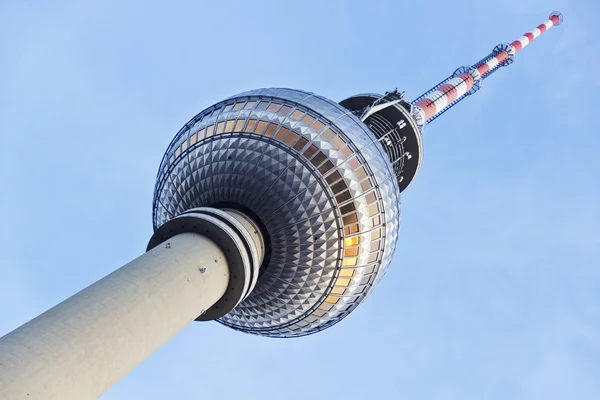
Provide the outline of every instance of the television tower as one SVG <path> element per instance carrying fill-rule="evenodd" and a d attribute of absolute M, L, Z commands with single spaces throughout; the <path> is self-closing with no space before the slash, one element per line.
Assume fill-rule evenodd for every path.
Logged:
<path fill-rule="evenodd" d="M 193 320 L 215 320 L 236 330 L 271 337 L 297 337 L 321 331 L 342 320 L 365 299 L 385 273 L 395 249 L 400 221 L 400 194 L 416 176 L 422 161 L 422 128 L 481 87 L 481 83 L 501 67 L 511 64 L 516 54 L 545 31 L 562 22 L 562 15 L 555 11 L 547 21 L 510 44 L 497 45 L 490 54 L 471 66 L 463 67 L 410 103 L 397 89 L 384 95 L 368 94 L 356 95 L 337 103 L 316 94 L 290 89 L 259 89 L 233 96 L 205 109 L 185 124 L 169 145 L 158 170 L 153 203 L 154 232 L 146 253 L 0 339 L 0 398 L 4 400 L 78 400 L 95 399 Z"/>

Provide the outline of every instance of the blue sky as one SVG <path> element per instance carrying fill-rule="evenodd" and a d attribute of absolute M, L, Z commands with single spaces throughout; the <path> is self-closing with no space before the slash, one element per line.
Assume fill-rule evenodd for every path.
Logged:
<path fill-rule="evenodd" d="M 166 146 L 181 126 L 198 111 L 232 94 L 259 87 L 283 86 L 313 91 L 336 100 L 361 92 L 381 92 L 398 87 L 414 98 L 460 66 L 479 60 L 500 42 L 509 42 L 543 22 L 554 8 L 566 15 L 564 25 L 550 30 L 517 55 L 516 62 L 485 81 L 482 90 L 430 125 L 424 133 L 425 157 L 419 176 L 403 194 L 402 230 L 393 264 L 377 290 L 347 320 L 319 334 L 295 340 L 266 339 L 238 333 L 214 323 L 193 323 L 105 395 L 102 399 L 319 399 L 324 398 L 489 399 L 596 399 L 600 397 L 600 160 L 596 102 L 600 84 L 595 65 L 600 62 L 597 18 L 600 8 L 593 0 L 530 0 L 397 2 L 336 1 L 268 2 L 149 1 L 53 2 L 3 0 L 0 4 L 0 164 L 2 223 L 0 227 L 0 335 L 6 333 L 142 253 L 151 234 L 151 201 L 156 170 Z"/>

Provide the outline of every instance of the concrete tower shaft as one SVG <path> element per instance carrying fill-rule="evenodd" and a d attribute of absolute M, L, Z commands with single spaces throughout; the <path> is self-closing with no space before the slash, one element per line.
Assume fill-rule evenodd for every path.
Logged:
<path fill-rule="evenodd" d="M 259 233 L 254 226 L 246 221 L 238 223 L 240 215 L 216 210 L 196 210 L 167 225 L 153 236 L 148 252 L 3 337 L 0 341 L 0 400 L 85 400 L 97 398 L 192 321 L 226 313 L 243 297 L 243 290 L 251 285 L 251 258 L 262 261 Z"/>

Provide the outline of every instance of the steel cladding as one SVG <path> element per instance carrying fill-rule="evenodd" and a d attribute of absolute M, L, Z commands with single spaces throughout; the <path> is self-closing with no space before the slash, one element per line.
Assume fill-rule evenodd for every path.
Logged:
<path fill-rule="evenodd" d="M 170 219 L 191 208 L 206 206 L 238 206 L 255 214 L 264 226 L 270 244 L 271 254 L 267 265 L 263 265 L 260 278 L 253 292 L 219 322 L 245 332 L 274 337 L 302 336 L 325 329 L 348 315 L 370 292 L 385 272 L 393 255 L 399 227 L 400 205 L 398 185 L 391 165 L 381 144 L 363 123 L 342 106 L 315 94 L 289 89 L 261 89 L 240 94 L 212 106 L 197 115 L 182 128 L 171 143 L 160 166 L 155 189 L 153 219 L 155 229 Z"/>

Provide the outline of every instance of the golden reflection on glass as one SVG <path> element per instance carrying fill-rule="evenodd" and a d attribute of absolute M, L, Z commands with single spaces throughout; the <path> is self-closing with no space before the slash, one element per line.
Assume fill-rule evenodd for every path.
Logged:
<path fill-rule="evenodd" d="M 329 128 L 322 133 L 322 136 L 330 141 L 336 136 L 335 132 L 334 132 Z"/>
<path fill-rule="evenodd" d="M 259 121 L 255 130 L 255 133 L 262 134 L 262 133 L 265 129 L 267 125 L 267 122 L 263 121 Z"/>
<path fill-rule="evenodd" d="M 349 157 L 353 154 L 353 150 L 348 146 L 346 146 L 339 150 L 340 155 L 344 158 L 344 159 Z"/>
<path fill-rule="evenodd" d="M 369 216 L 371 216 L 375 215 L 379 213 L 379 207 L 377 203 L 375 203 L 368 206 L 368 210 Z"/>
<path fill-rule="evenodd" d="M 264 135 L 268 136 L 272 136 L 273 134 L 276 130 L 279 124 L 269 123 L 265 132 Z"/>
<path fill-rule="evenodd" d="M 240 119 L 239 121 L 238 119 L 235 125 L 234 131 L 237 132 L 242 132 L 245 121 L 244 119 Z"/>
<path fill-rule="evenodd" d="M 302 118 L 301 122 L 308 126 L 310 126 L 315 120 L 315 118 L 307 114 Z"/>
<path fill-rule="evenodd" d="M 367 176 L 363 166 L 355 171 L 354 172 L 360 182 L 362 180 Z"/>
<path fill-rule="evenodd" d="M 253 132 L 256 126 L 257 122 L 258 121 L 254 119 L 250 119 L 252 120 L 249 120 L 245 130 L 247 132 Z"/>
<path fill-rule="evenodd" d="M 286 116 L 290 113 L 291 109 L 291 107 L 284 105 L 278 112 L 278 114 L 285 116 Z"/>
<path fill-rule="evenodd" d="M 267 111 L 276 112 L 281 106 L 281 104 L 276 103 L 272 103 L 267 107 Z"/>
<path fill-rule="evenodd" d="M 365 191 L 370 190 L 368 189 L 372 188 L 372 183 L 371 185 L 370 179 L 366 178 L 368 179 L 366 179 L 360 183 L 362 190 Z"/>
<path fill-rule="evenodd" d="M 338 278 L 335 282 L 335 286 L 345 286 L 347 287 L 350 283 L 351 279 L 347 278 Z"/>
<path fill-rule="evenodd" d="M 291 116 L 291 119 L 298 120 L 300 120 L 305 113 L 303 111 L 297 110 L 293 112 Z"/>
<path fill-rule="evenodd" d="M 376 192 L 369 192 L 365 197 L 367 204 L 371 204 L 377 201 L 377 199 L 375 193 Z"/>
<path fill-rule="evenodd" d="M 290 133 L 286 139 L 285 138 L 285 143 L 289 146 L 291 146 L 298 140 L 299 136 L 298 134 L 294 132 L 290 132 Z"/>
<path fill-rule="evenodd" d="M 360 244 L 360 236 L 356 236 L 352 237 L 348 237 L 344 239 L 344 245 L 347 246 L 354 246 Z"/>
<path fill-rule="evenodd" d="M 325 124 L 320 121 L 317 120 L 311 127 L 314 131 L 319 132 L 325 127 Z"/>
<path fill-rule="evenodd" d="M 340 295 L 344 295 L 347 289 L 342 287 L 334 287 L 331 292 L 333 294 Z"/>
<path fill-rule="evenodd" d="M 344 256 L 347 257 L 354 257 L 358 256 L 359 247 L 350 247 L 344 249 Z"/>
<path fill-rule="evenodd" d="M 344 257 L 343 260 L 342 265 L 345 266 L 356 266 L 357 264 L 357 257 Z"/>

